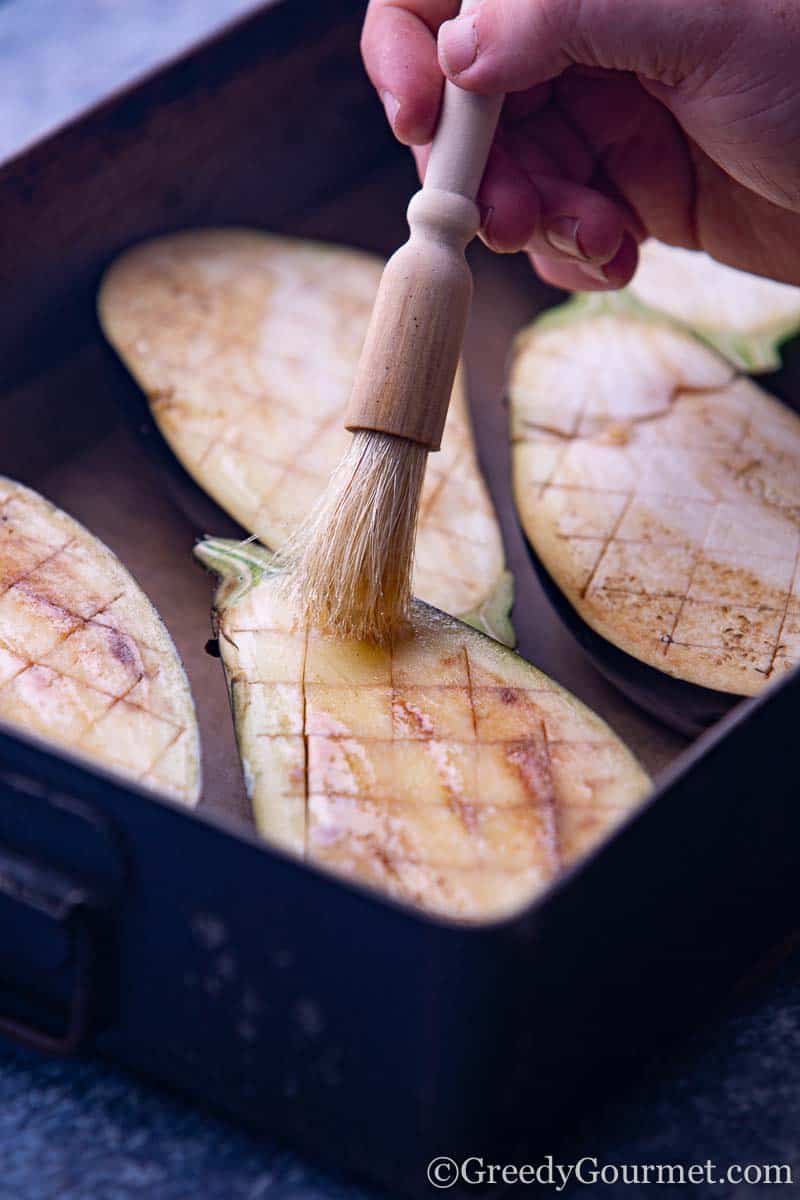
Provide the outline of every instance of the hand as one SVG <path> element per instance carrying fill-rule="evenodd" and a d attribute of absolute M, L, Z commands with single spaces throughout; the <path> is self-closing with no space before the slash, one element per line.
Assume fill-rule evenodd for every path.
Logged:
<path fill-rule="evenodd" d="M 543 279 L 568 290 L 595 290 L 627 284 L 637 265 L 636 243 L 646 236 L 707 252 L 727 264 L 800 285 L 800 0 L 487 0 L 457 20 L 458 0 L 371 0 L 362 37 L 364 61 L 398 139 L 412 146 L 422 172 L 437 119 L 444 73 L 461 87 L 483 93 L 509 93 L 479 196 L 484 241 L 499 251 L 527 250 Z"/>

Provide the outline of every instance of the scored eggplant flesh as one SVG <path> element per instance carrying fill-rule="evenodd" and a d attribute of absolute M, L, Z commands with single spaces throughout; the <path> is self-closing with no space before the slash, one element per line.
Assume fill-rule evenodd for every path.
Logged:
<path fill-rule="evenodd" d="M 110 550 L 82 526 L 37 493 L 9 479 L 0 477 L 0 719 L 186 803 L 196 803 L 201 789 L 199 737 L 189 685 L 176 650 L 157 612 L 128 572 Z"/>
<path fill-rule="evenodd" d="M 709 348 L 672 324 L 610 307 L 606 313 L 594 302 L 575 301 L 547 315 L 518 338 L 510 379 L 515 499 L 523 528 L 547 571 L 588 626 L 622 650 L 661 671 L 706 688 L 738 695 L 753 695 L 800 659 L 800 420 Z"/>
<path fill-rule="evenodd" d="M 149 241 L 125 253 L 106 273 L 98 308 L 105 333 L 149 399 L 154 417 L 166 441 L 195 480 L 238 522 L 272 549 L 278 549 L 318 499 L 350 440 L 341 423 L 384 263 L 376 257 L 359 251 L 243 230 L 229 229 L 190 232 Z M 415 594 L 511 645 L 515 639 L 509 618 L 513 592 L 496 517 L 477 462 L 461 379 L 456 384 L 441 451 L 430 455 L 421 504 L 414 577 Z"/>
<path fill-rule="evenodd" d="M 715 347 L 738 368 L 750 374 L 777 370 L 781 364 L 780 345 L 800 330 L 800 288 L 735 269 L 718 262 L 708 254 L 665 245 L 652 239 L 640 246 L 640 262 L 628 291 L 639 302 L 684 324 Z"/>
<path fill-rule="evenodd" d="M 292 853 L 432 911 L 467 919 L 494 917 L 525 904 L 626 818 L 649 790 L 649 780 L 627 749 L 597 715 L 510 650 L 451 617 L 416 602 L 411 633 L 389 649 L 335 640 L 295 626 L 270 567 L 270 555 L 259 547 L 212 539 L 198 545 L 198 558 L 222 577 L 216 599 L 215 618 L 248 792 L 259 830 L 266 838 Z"/>

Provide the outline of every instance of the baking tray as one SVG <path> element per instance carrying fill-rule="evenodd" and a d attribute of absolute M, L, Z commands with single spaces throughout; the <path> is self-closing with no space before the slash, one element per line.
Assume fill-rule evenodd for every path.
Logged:
<path fill-rule="evenodd" d="M 361 4 L 291 0 L 253 16 L 56 133 L 0 169 L 3 319 L 0 323 L 0 378 L 4 423 L 0 470 L 38 489 L 88 525 L 120 555 L 158 606 L 184 658 L 196 698 L 204 746 L 205 790 L 195 814 L 0 729 L 0 1012 L 3 1032 L 54 1054 L 90 1048 L 329 1161 L 385 1182 L 395 1193 L 426 1194 L 425 1163 L 436 1154 L 528 1162 L 550 1132 L 663 1041 L 702 1019 L 767 948 L 798 925 L 796 727 L 800 679 L 794 672 L 691 744 L 638 710 L 598 674 L 556 616 L 532 570 L 511 507 L 503 379 L 514 331 L 554 298 L 520 258 L 499 259 L 475 248 L 476 298 L 466 353 L 476 433 L 517 581 L 516 625 L 523 654 L 598 709 L 658 777 L 654 795 L 622 829 L 523 912 L 476 928 L 422 914 L 286 856 L 256 839 L 248 820 L 220 664 L 206 654 L 212 582 L 190 560 L 196 534 L 228 532 L 228 520 L 195 489 L 145 427 L 141 437 L 127 416 L 134 387 L 99 335 L 93 304 L 100 273 L 118 251 L 140 238 L 188 226 L 230 222 L 316 236 L 387 252 L 403 238 L 405 205 L 415 182 L 407 157 L 391 139 L 357 60 Z"/>

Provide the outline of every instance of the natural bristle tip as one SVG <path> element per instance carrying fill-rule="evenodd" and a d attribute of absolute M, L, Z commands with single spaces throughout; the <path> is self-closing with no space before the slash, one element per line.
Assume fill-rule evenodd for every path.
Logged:
<path fill-rule="evenodd" d="M 426 447 L 394 436 L 371 432 L 355 432 L 350 448 L 338 466 L 325 493 L 306 522 L 291 539 L 280 555 L 290 599 L 305 623 L 344 639 L 386 644 L 398 636 L 408 624 L 412 597 L 411 584 L 417 518 L 427 456 Z"/>

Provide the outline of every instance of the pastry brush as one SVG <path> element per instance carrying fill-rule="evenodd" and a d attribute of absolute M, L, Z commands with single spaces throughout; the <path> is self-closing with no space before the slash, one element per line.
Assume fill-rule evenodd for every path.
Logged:
<path fill-rule="evenodd" d="M 472 280 L 464 251 L 480 227 L 476 197 L 498 121 L 503 98 L 472 94 L 447 81 L 423 186 L 412 199 L 408 209 L 409 239 L 386 263 L 357 370 L 344 424 L 354 437 L 320 501 L 281 555 L 293 602 L 308 625 L 345 638 L 387 643 L 405 626 L 410 608 L 414 545 L 420 498 L 428 452 L 439 450 L 472 297 Z M 462 13 L 473 7 L 477 0 L 463 0 Z"/>

